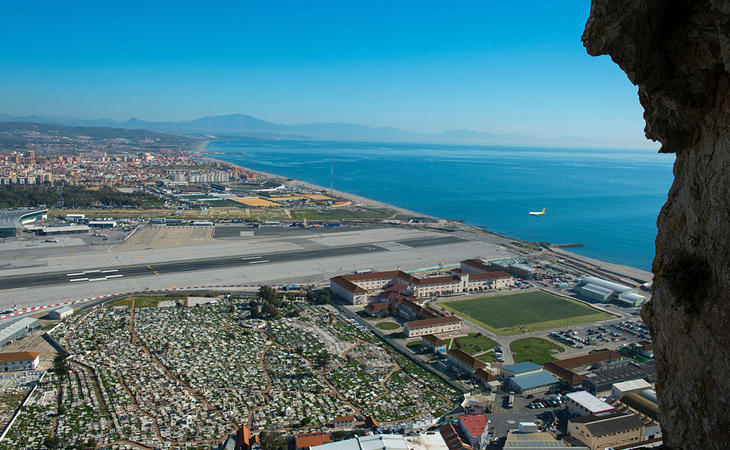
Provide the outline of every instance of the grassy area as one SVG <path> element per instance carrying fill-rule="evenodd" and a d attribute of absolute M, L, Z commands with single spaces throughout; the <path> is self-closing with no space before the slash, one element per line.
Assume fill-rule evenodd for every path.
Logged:
<path fill-rule="evenodd" d="M 347 219 L 375 219 L 392 218 L 395 212 L 377 210 L 354 208 L 337 208 L 335 209 L 294 209 L 290 211 L 292 219 L 326 220 Z"/>
<path fill-rule="evenodd" d="M 530 361 L 539 364 L 543 364 L 557 359 L 551 355 L 555 353 L 563 352 L 565 348 L 541 338 L 532 337 L 513 341 L 510 345 L 513 355 L 515 363 L 526 361 Z"/>
<path fill-rule="evenodd" d="M 615 317 L 577 301 L 542 291 L 533 291 L 520 293 L 447 302 L 440 305 L 460 316 L 499 335 L 509 335 L 527 332 L 544 330 L 577 324 L 601 321 Z"/>
<path fill-rule="evenodd" d="M 116 306 L 131 306 L 133 297 L 135 300 L 135 308 L 142 308 L 157 307 L 160 301 L 179 300 L 184 300 L 185 296 L 173 296 L 169 297 L 164 295 L 140 295 L 142 296 L 127 297 L 114 299 L 104 304 L 111 307 Z"/>
<path fill-rule="evenodd" d="M 475 355 L 489 350 L 498 345 L 497 342 L 485 336 L 476 333 L 472 333 L 467 336 L 461 337 L 454 339 L 451 348 L 458 348 L 471 355 Z"/>
<path fill-rule="evenodd" d="M 393 330 L 397 329 L 401 326 L 395 322 L 385 321 L 384 322 L 380 322 L 376 324 L 376 327 L 383 330 Z"/>

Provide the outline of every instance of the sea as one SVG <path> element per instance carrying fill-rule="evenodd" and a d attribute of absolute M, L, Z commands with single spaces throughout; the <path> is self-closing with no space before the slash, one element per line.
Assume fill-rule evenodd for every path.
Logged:
<path fill-rule="evenodd" d="M 567 249 L 576 254 L 650 271 L 656 234 L 656 219 L 672 181 L 673 155 L 659 154 L 653 149 L 630 150 L 517 147 L 351 142 L 235 140 L 211 142 L 208 146 L 209 156 L 249 168 L 297 179 L 351 193 L 432 216 L 458 220 L 502 234 L 524 240 L 557 243 L 581 243 L 583 247 Z M 546 214 L 536 217 L 527 213 L 544 209 Z"/>

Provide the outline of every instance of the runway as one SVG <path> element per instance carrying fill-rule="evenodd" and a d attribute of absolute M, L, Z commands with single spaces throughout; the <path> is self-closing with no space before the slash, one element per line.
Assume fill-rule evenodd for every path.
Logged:
<path fill-rule="evenodd" d="M 451 236 L 439 236 L 399 240 L 305 250 L 265 253 L 258 253 L 254 255 L 241 255 L 144 264 L 103 267 L 93 267 L 65 272 L 56 272 L 0 277 L 0 290 L 19 288 L 74 284 L 78 285 L 93 284 L 119 278 L 130 278 L 154 275 L 165 275 L 186 272 L 236 267 L 257 266 L 279 263 L 331 257 L 383 252 L 412 248 L 427 247 L 465 242 L 462 238 Z"/>

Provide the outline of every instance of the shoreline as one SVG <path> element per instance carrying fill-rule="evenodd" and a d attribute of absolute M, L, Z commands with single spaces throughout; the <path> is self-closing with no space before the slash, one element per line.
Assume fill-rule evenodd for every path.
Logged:
<path fill-rule="evenodd" d="M 515 241 L 534 244 L 534 242 L 521 239 L 501 233 L 492 231 L 481 225 L 472 225 L 443 218 L 431 216 L 394 205 L 374 200 L 351 193 L 328 188 L 301 180 L 245 167 L 213 156 L 220 156 L 204 154 L 208 151 L 207 146 L 210 141 L 205 141 L 197 151 L 201 153 L 203 158 L 231 165 L 235 167 L 252 171 L 273 179 L 286 181 L 290 183 L 310 189 L 331 192 L 336 195 L 351 201 L 359 203 L 363 206 L 369 207 L 389 209 L 401 214 L 408 216 L 432 219 L 441 225 L 454 224 L 461 228 L 472 232 L 477 230 Z M 586 264 L 595 266 L 607 272 L 646 282 L 651 282 L 653 278 L 653 272 L 623 264 L 614 263 L 595 258 L 583 256 L 565 249 L 550 246 L 550 251 L 557 254 L 563 254 L 581 261 Z"/>

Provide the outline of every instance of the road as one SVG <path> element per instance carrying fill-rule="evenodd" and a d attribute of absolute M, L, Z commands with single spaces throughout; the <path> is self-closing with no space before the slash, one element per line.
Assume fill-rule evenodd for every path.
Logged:
<path fill-rule="evenodd" d="M 107 267 L 95 267 L 84 269 L 76 269 L 71 272 L 55 272 L 27 275 L 0 277 L 0 290 L 28 287 L 34 287 L 78 283 L 91 283 L 115 278 L 170 274 L 184 272 L 270 264 L 367 253 L 385 252 L 399 248 L 416 248 L 443 245 L 466 241 L 456 236 L 443 236 L 400 240 L 394 241 L 283 252 L 261 253 L 253 255 L 241 255 L 216 258 L 196 259 L 158 263 Z"/>

